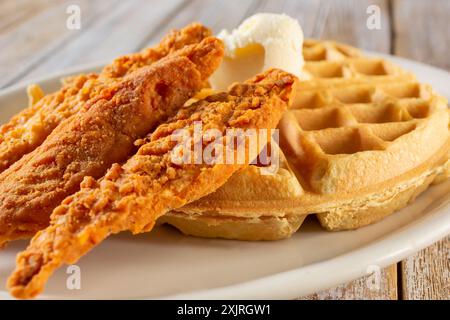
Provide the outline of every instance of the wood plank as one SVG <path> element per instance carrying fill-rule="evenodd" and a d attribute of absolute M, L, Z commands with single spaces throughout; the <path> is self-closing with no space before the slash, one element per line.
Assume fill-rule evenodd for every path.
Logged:
<path fill-rule="evenodd" d="M 39 1 L 19 0 L 5 0 L 0 3 L 0 34 L 4 34 L 17 27 L 41 12 L 48 9 L 50 6 L 54 6 L 57 4 L 57 0 L 43 0 Z"/>
<path fill-rule="evenodd" d="M 171 29 L 176 28 L 180 28 L 194 21 L 200 22 L 211 28 L 215 33 L 219 32 L 223 29 L 232 29 L 239 25 L 242 20 L 249 15 L 253 14 L 256 0 L 224 1 L 216 1 L 194 0 L 192 1 L 186 1 L 183 7 L 171 17 L 168 17 L 165 22 L 142 42 L 142 47 L 150 45 L 159 39 Z"/>
<path fill-rule="evenodd" d="M 398 296 L 397 285 L 397 265 L 395 264 L 381 270 L 380 285 L 374 285 L 374 280 L 373 276 L 367 276 L 345 284 L 307 296 L 300 298 L 302 300 L 396 300 Z"/>
<path fill-rule="evenodd" d="M 436 0 L 431 3 L 427 1 L 409 0 L 398 0 L 393 2 L 394 31 L 395 41 L 394 50 L 396 55 L 409 58 L 450 70 L 449 48 L 450 38 L 448 23 L 450 12 L 450 1 L 446 0 Z"/>
<path fill-rule="evenodd" d="M 171 29 L 182 27 L 194 21 L 200 21 L 218 31 L 224 28 L 233 27 L 241 21 L 246 10 L 253 4 L 254 0 L 247 0 L 240 2 L 222 2 L 210 1 L 206 2 L 202 0 L 192 1 L 185 0 L 169 1 L 160 0 L 154 1 L 133 0 L 131 1 L 123 2 L 109 10 L 107 15 L 100 15 L 94 24 L 82 28 L 81 33 L 78 37 L 72 39 L 40 60 L 33 69 L 23 73 L 14 80 L 21 81 L 37 77 L 76 65 L 89 63 L 102 60 L 111 60 L 116 57 L 123 54 L 136 51 L 144 47 L 154 44 Z M 82 13 L 86 11 L 82 6 Z"/>
<path fill-rule="evenodd" d="M 82 25 L 86 27 L 95 22 L 105 9 L 104 3 L 112 6 L 120 0 L 113 0 L 106 2 L 93 1 L 87 0 L 80 0 L 78 1 L 65 1 L 55 6 L 50 6 L 48 9 L 41 12 L 25 23 L 5 34 L 0 35 L 0 62 L 2 77 L 0 80 L 0 87 L 11 85 L 21 79 L 32 69 L 37 67 L 42 61 L 67 43 L 75 39 L 82 34 L 83 30 L 71 30 L 67 29 L 66 24 L 67 15 L 66 10 L 68 4 L 77 3 L 82 7 Z"/>
<path fill-rule="evenodd" d="M 269 0 L 259 2 L 254 6 L 249 14 L 253 14 L 257 12 L 279 13 L 284 13 L 298 20 L 302 28 L 305 37 L 312 37 L 314 27 L 316 18 L 317 15 L 321 6 L 322 1 L 310 0 L 299 1 L 295 0 Z"/>
<path fill-rule="evenodd" d="M 420 61 L 442 68 L 450 70 L 450 60 L 448 56 L 448 45 L 450 41 L 450 34 L 448 30 L 448 18 L 450 14 L 450 2 L 445 0 L 437 0 L 432 3 L 425 1 L 397 0 L 392 3 L 394 23 L 394 53 L 401 56 Z M 450 299 L 450 237 L 447 238 L 408 258 L 401 263 L 403 291 L 402 298 L 407 299 Z M 413 20 L 415 25 L 410 25 Z"/>
<path fill-rule="evenodd" d="M 318 26 L 323 25 L 322 29 L 317 27 L 315 36 L 324 39 L 331 39 L 352 45 L 362 49 L 380 52 L 389 53 L 390 49 L 390 39 L 391 27 L 389 17 L 389 5 L 387 0 L 340 0 L 338 1 L 325 1 L 322 10 L 325 13 L 321 15 L 316 23 Z M 369 16 L 366 9 L 371 5 L 376 5 L 380 10 L 380 25 L 381 29 L 370 30 L 367 26 L 367 20 Z M 328 11 L 326 6 L 329 6 Z"/>
<path fill-rule="evenodd" d="M 168 16 L 178 10 L 179 5 L 184 2 L 182 0 L 168 1 L 158 1 L 155 5 L 154 1 L 133 0 L 124 2 L 122 1 L 115 6 L 108 9 L 108 14 L 99 16 L 95 23 L 86 27 L 82 27 L 82 32 L 78 37 L 67 43 L 57 51 L 50 55 L 33 70 L 24 76 L 24 80 L 36 77 L 49 72 L 61 70 L 72 66 L 100 61 L 108 61 L 127 53 L 134 52 L 138 50 L 143 37 L 151 31 Z M 82 7 L 82 12 L 86 11 Z"/>
<path fill-rule="evenodd" d="M 436 300 L 450 300 L 450 238 L 449 236 L 424 250 L 408 258 L 401 263 L 403 276 L 402 281 L 403 292 L 402 297 L 406 300 L 427 300 L 431 299 Z"/>

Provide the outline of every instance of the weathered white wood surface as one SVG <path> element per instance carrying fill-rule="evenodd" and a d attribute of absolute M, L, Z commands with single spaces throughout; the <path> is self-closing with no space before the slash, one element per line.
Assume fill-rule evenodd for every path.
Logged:
<path fill-rule="evenodd" d="M 238 0 L 225 1 L 217 0 L 78 0 L 74 1 L 58 0 L 1 0 L 0 8 L 0 88 L 81 64 L 110 60 L 119 55 L 136 51 L 158 41 L 170 29 L 180 27 L 193 21 L 201 21 L 217 32 L 223 28 L 232 28 L 239 24 L 244 18 L 257 12 L 287 13 L 300 21 L 306 37 L 311 37 L 341 41 L 364 49 L 387 53 L 393 53 L 450 69 L 450 61 L 448 54 L 450 39 L 447 20 L 450 13 L 450 1 L 396 0 Z M 381 274 L 380 288 L 375 290 L 367 287 L 367 277 L 306 297 L 306 299 L 422 299 L 426 298 L 449 299 L 450 268 L 449 261 L 450 237 L 402 262 L 384 269 Z M 72 3 L 81 7 L 81 30 L 69 30 L 66 26 L 66 7 Z M 376 5 L 380 13 L 381 29 L 370 30 L 367 26 L 367 8 L 371 5 Z"/>
<path fill-rule="evenodd" d="M 379 277 L 373 274 L 372 274 L 351 282 L 337 286 L 333 288 L 326 290 L 301 298 L 303 300 L 384 300 L 397 300 L 399 295 L 397 281 L 397 265 L 394 264 L 384 269 L 382 269 Z"/>

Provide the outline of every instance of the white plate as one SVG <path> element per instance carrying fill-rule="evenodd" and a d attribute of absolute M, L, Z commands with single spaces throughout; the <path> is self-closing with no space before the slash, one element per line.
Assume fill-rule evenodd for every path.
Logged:
<path fill-rule="evenodd" d="M 274 242 L 246 242 L 202 239 L 183 236 L 171 227 L 162 227 L 149 234 L 134 236 L 123 234 L 113 236 L 80 260 L 78 264 L 81 271 L 81 290 L 67 290 L 66 283 L 68 276 L 66 267 L 61 268 L 50 280 L 41 298 L 75 299 L 178 298 L 195 299 L 292 298 L 308 294 L 346 282 L 364 275 L 375 266 L 383 267 L 398 261 L 429 245 L 450 233 L 450 180 L 443 184 L 434 186 L 424 193 L 411 205 L 377 224 L 354 231 L 329 233 L 323 230 L 311 217 L 291 239 Z M 450 98 L 450 73 L 415 62 L 393 57 L 386 57 L 417 74 L 421 81 L 429 83 L 440 93 Z M 0 93 L 0 124 L 26 105 L 25 85 L 19 85 Z M 8 275 L 13 269 L 16 253 L 25 248 L 27 242 L 15 242 L 0 252 L 0 284 L 5 283 Z M 57 89 L 59 77 L 75 73 L 98 70 L 99 64 L 34 81 L 43 85 L 46 92 Z M 9 298 L 8 293 L 1 287 L 0 298 Z"/>

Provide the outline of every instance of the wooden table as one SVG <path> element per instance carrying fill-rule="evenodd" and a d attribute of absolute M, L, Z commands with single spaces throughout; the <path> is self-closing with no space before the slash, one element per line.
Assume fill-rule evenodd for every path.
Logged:
<path fill-rule="evenodd" d="M 393 54 L 421 61 L 450 70 L 449 46 L 450 36 L 448 21 L 450 14 L 450 0 L 429 1 L 421 0 L 339 0 L 333 1 L 299 0 L 238 0 L 234 1 L 198 0 L 189 1 L 179 0 L 140 1 L 100 0 L 57 1 L 53 0 L 1 0 L 0 5 L 0 66 L 1 70 L 0 89 L 19 82 L 46 75 L 75 65 L 113 58 L 119 55 L 135 51 L 158 41 L 169 29 L 183 26 L 195 20 L 201 21 L 216 31 L 237 26 L 244 18 L 257 12 L 267 12 L 286 13 L 299 20 L 307 37 L 335 39 L 364 49 Z M 371 291 L 363 278 L 301 299 L 450 299 L 450 236 L 399 263 L 383 269 L 381 290 Z M 66 10 L 70 4 L 77 4 L 81 9 L 81 29 L 70 30 L 66 26 L 67 15 Z M 380 29 L 369 29 L 366 23 L 369 16 L 368 12 L 380 12 Z"/>

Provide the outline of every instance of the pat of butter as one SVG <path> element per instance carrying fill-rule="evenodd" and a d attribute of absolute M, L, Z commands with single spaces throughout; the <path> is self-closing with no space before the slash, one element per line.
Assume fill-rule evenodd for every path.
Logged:
<path fill-rule="evenodd" d="M 222 39 L 225 45 L 225 56 L 222 63 L 214 74 L 210 78 L 211 88 L 218 90 L 226 90 L 228 86 L 234 82 L 242 82 L 270 68 L 279 68 L 300 77 L 304 62 L 302 53 L 303 37 L 302 29 L 296 20 L 284 14 L 276 14 L 260 13 L 248 18 L 236 29 L 231 32 L 224 30 L 218 34 L 218 38 Z"/>

